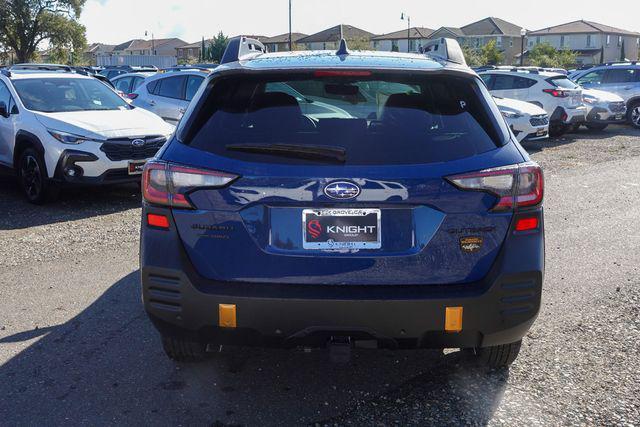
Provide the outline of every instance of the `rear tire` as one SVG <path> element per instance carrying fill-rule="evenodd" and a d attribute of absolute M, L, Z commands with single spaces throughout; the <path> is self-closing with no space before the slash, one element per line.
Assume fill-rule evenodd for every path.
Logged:
<path fill-rule="evenodd" d="M 629 105 L 627 113 L 627 118 L 630 124 L 637 129 L 640 129 L 640 101 L 636 101 Z"/>
<path fill-rule="evenodd" d="M 162 336 L 162 343 L 164 351 L 169 358 L 177 362 L 184 362 L 188 363 L 195 362 L 199 362 L 204 360 L 206 355 L 206 344 L 201 342 L 170 336 Z"/>
<path fill-rule="evenodd" d="M 563 123 L 557 123 L 553 124 L 552 122 L 549 127 L 549 136 L 554 138 L 559 137 L 563 135 L 569 130 L 570 126 Z"/>
<path fill-rule="evenodd" d="M 51 182 L 47 176 L 46 167 L 44 160 L 38 152 L 32 148 L 27 148 L 20 154 L 18 162 L 18 175 L 21 188 L 27 199 L 31 203 L 38 205 L 44 204 L 57 198 L 59 191 L 58 187 Z"/>
<path fill-rule="evenodd" d="M 608 126 L 608 124 L 589 123 L 588 124 L 587 122 L 586 127 L 591 130 L 601 131 L 607 128 Z"/>
<path fill-rule="evenodd" d="M 474 359 L 479 365 L 491 368 L 505 368 L 510 366 L 516 359 L 521 348 L 522 340 L 513 343 L 474 349 L 470 351 Z"/>

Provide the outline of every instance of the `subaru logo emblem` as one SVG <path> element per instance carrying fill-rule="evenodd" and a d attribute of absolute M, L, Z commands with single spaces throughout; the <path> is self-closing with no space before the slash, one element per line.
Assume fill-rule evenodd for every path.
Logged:
<path fill-rule="evenodd" d="M 142 139 L 135 139 L 130 143 L 135 147 L 141 147 L 145 145 L 145 141 Z"/>
<path fill-rule="evenodd" d="M 352 183 L 344 181 L 340 181 L 338 182 L 334 182 L 326 186 L 324 190 L 325 195 L 333 199 L 349 199 L 356 198 L 360 193 L 360 188 L 356 185 Z"/>

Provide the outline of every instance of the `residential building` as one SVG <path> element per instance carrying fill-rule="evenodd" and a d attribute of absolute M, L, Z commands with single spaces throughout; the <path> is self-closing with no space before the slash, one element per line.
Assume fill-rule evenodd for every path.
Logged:
<path fill-rule="evenodd" d="M 405 29 L 377 36 L 371 37 L 371 46 L 374 50 L 383 51 L 414 52 L 417 51 L 419 47 L 425 44 L 431 34 L 434 30 L 423 27 L 413 27 L 409 29 Z"/>
<path fill-rule="evenodd" d="M 285 33 L 280 35 L 279 35 L 262 39 L 261 41 L 267 48 L 269 52 L 289 51 L 289 33 Z M 292 43 L 295 50 L 298 42 L 301 38 L 307 37 L 307 34 L 299 33 L 292 33 L 291 35 Z"/>
<path fill-rule="evenodd" d="M 201 56 L 202 46 L 202 40 L 196 42 L 187 44 L 186 43 L 176 48 L 176 56 L 179 62 L 189 62 L 196 61 L 200 60 Z M 242 36 L 253 38 L 258 40 L 264 43 L 264 42 L 268 37 L 260 35 L 244 35 Z M 214 39 L 204 39 L 205 49 L 208 49 L 210 45 Z"/>
<path fill-rule="evenodd" d="M 455 38 L 461 45 L 465 45 L 474 48 L 480 48 L 491 41 L 495 41 L 497 48 L 503 53 L 504 57 L 503 61 L 506 65 L 514 63 L 521 50 L 522 46 L 521 32 L 522 27 L 496 17 L 488 17 L 461 27 L 442 27 L 433 32 L 430 36 L 430 39 L 435 39 L 440 37 Z"/>
<path fill-rule="evenodd" d="M 527 34 L 529 49 L 537 44 L 547 42 L 557 49 L 568 49 L 578 53 L 577 62 L 581 64 L 596 64 L 602 62 L 619 61 L 622 57 L 631 60 L 638 60 L 638 50 L 640 46 L 640 33 L 621 29 L 586 20 L 579 20 L 533 31 Z"/>
<path fill-rule="evenodd" d="M 200 60 L 201 56 L 202 46 L 202 39 L 200 41 L 184 45 L 176 48 L 176 57 L 179 62 L 190 62 Z M 213 39 L 204 39 L 205 49 L 212 43 Z"/>
<path fill-rule="evenodd" d="M 353 45 L 368 45 L 374 34 L 350 25 L 341 24 L 299 39 L 298 38 L 297 45 L 303 47 L 308 50 L 333 50 L 337 49 L 341 38 L 354 42 Z"/>
<path fill-rule="evenodd" d="M 111 55 L 131 55 L 154 56 L 170 56 L 175 57 L 177 53 L 176 49 L 188 43 L 178 38 L 169 38 L 165 39 L 156 39 L 146 40 L 138 39 L 130 40 L 114 47 Z"/>
<path fill-rule="evenodd" d="M 106 56 L 111 55 L 115 46 L 101 43 L 91 43 L 87 48 L 83 54 L 85 62 L 91 65 L 97 65 L 97 56 Z"/>

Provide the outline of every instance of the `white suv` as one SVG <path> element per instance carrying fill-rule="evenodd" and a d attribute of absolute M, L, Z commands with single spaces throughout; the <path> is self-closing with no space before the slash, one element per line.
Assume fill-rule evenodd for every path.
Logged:
<path fill-rule="evenodd" d="M 153 157 L 174 131 L 174 127 L 152 113 L 130 106 L 111 88 L 95 78 L 67 71 L 13 71 L 1 70 L 0 75 L 0 165 L 7 167 L 18 175 L 21 186 L 29 201 L 33 203 L 43 203 L 55 195 L 62 184 L 111 184 L 139 181 L 143 165 L 148 159 Z"/>
<path fill-rule="evenodd" d="M 561 136 L 575 124 L 584 122 L 586 118 L 586 108 L 583 104 L 581 88 L 568 79 L 566 75 L 555 72 L 543 71 L 527 68 L 511 68 L 505 69 L 500 68 L 479 72 L 480 76 L 485 82 L 492 95 L 503 98 L 509 98 L 529 102 L 537 105 L 545 110 L 549 116 L 549 136 Z"/>

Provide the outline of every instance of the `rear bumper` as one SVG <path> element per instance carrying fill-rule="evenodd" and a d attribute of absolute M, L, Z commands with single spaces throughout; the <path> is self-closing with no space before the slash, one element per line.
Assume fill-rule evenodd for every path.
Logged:
<path fill-rule="evenodd" d="M 431 286 L 427 285 L 342 285 L 267 284 L 215 281 L 203 278 L 194 270 L 174 230 L 158 230 L 149 228 L 142 224 L 141 255 L 142 302 L 157 329 L 163 334 L 185 336 L 215 344 L 251 345 L 268 347 L 323 346 L 333 336 L 349 336 L 352 340 L 377 341 L 379 346 L 409 348 L 485 347 L 518 341 L 524 336 L 536 318 L 540 308 L 544 266 L 544 237 L 542 231 L 511 236 L 504 242 L 502 250 L 490 272 L 483 280 L 473 283 Z M 462 332 L 445 333 L 445 307 L 463 307 Z M 236 328 L 219 327 L 219 303 L 236 305 Z"/>
<path fill-rule="evenodd" d="M 278 296 L 250 296 L 252 285 L 238 283 L 232 285 L 239 289 L 233 294 L 226 294 L 230 285 L 207 284 L 208 292 L 200 291 L 181 271 L 145 268 L 142 271 L 143 295 L 146 310 L 155 325 L 163 334 L 188 336 L 216 344 L 226 344 L 287 347 L 302 346 L 323 346 L 333 336 L 349 336 L 352 340 L 377 341 L 380 346 L 394 348 L 415 348 L 478 347 L 512 343 L 522 338 L 535 320 L 540 306 L 542 274 L 534 273 L 499 278 L 487 291 L 479 293 L 468 290 L 449 291 L 431 294 L 404 286 L 394 286 L 401 298 L 348 298 L 349 289 L 343 290 L 342 295 L 325 298 L 305 298 Z M 446 307 L 463 307 L 463 330 L 458 333 L 444 332 Z M 235 304 L 237 328 L 218 328 L 218 304 Z M 329 294 L 336 289 L 325 289 Z"/>

